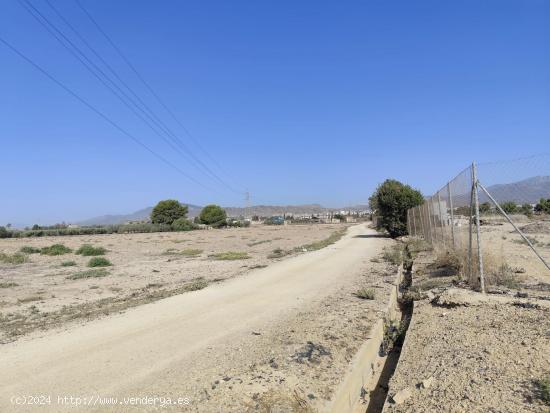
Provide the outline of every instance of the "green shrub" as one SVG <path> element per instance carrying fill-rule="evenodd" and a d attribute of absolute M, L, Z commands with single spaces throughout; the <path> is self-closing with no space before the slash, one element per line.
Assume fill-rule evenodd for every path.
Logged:
<path fill-rule="evenodd" d="M 216 205 L 207 205 L 201 210 L 200 217 L 201 223 L 217 228 L 222 227 L 226 225 L 227 216 L 225 211 L 220 206 Z"/>
<path fill-rule="evenodd" d="M 0 227 L 0 238 L 9 238 L 13 236 L 13 234 L 10 230 L 9 232 L 5 227 L 1 226 Z"/>
<path fill-rule="evenodd" d="M 542 400 L 545 404 L 550 405 L 550 374 L 548 374 L 541 379 L 535 381 L 535 384 L 537 388 L 537 394 L 538 398 Z"/>
<path fill-rule="evenodd" d="M 186 218 L 179 218 L 172 223 L 172 229 L 175 231 L 189 231 L 197 229 L 197 225 L 195 224 L 191 221 Z"/>
<path fill-rule="evenodd" d="M 102 267 L 111 266 L 112 264 L 109 260 L 103 257 L 95 257 L 90 259 L 87 265 L 89 267 Z"/>
<path fill-rule="evenodd" d="M 503 211 L 507 213 L 508 214 L 513 214 L 518 212 L 518 208 L 515 202 L 504 202 L 500 204 L 500 205 Z"/>
<path fill-rule="evenodd" d="M 29 246 L 24 246 L 20 248 L 20 251 L 21 253 L 30 254 L 40 253 L 41 250 L 38 248 L 33 247 Z"/>
<path fill-rule="evenodd" d="M 216 260 L 236 260 L 247 259 L 252 258 L 245 252 L 239 252 L 229 251 L 227 252 L 223 252 L 209 255 L 209 258 L 210 257 Z"/>
<path fill-rule="evenodd" d="M 65 261 L 61 263 L 62 268 L 63 267 L 75 266 L 78 264 L 74 261 Z"/>
<path fill-rule="evenodd" d="M 535 211 L 539 213 L 543 213 L 550 214 L 550 198 L 546 199 L 545 198 L 541 198 L 539 202 L 540 203 L 537 203 L 535 207 Z"/>
<path fill-rule="evenodd" d="M 66 254 L 72 252 L 72 250 L 62 244 L 54 244 L 50 246 L 42 248 L 40 251 L 41 254 L 44 255 L 54 256 Z"/>
<path fill-rule="evenodd" d="M 533 214 L 533 207 L 529 204 L 525 203 L 519 208 L 519 212 L 522 214 L 526 215 L 527 217 L 531 217 Z"/>
<path fill-rule="evenodd" d="M 98 278 L 107 276 L 109 273 L 106 269 L 102 268 L 98 269 L 90 270 L 88 270 L 75 273 L 65 278 L 68 279 L 73 280 L 91 278 Z"/>
<path fill-rule="evenodd" d="M 407 185 L 395 180 L 389 179 L 377 187 L 373 195 L 369 198 L 369 202 L 371 209 L 375 212 L 378 217 L 377 225 L 379 229 L 385 229 L 391 237 L 395 238 L 407 234 L 407 210 L 423 203 L 423 197 L 420 192 Z"/>
<path fill-rule="evenodd" d="M 86 256 L 96 256 L 103 255 L 106 253 L 106 249 L 102 247 L 95 247 L 89 244 L 84 244 L 74 253 L 76 254 Z"/>
<path fill-rule="evenodd" d="M 20 264 L 24 263 L 28 261 L 28 257 L 27 256 L 20 253 L 10 254 L 8 254 L 0 253 L 0 262 L 8 264 Z"/>
<path fill-rule="evenodd" d="M 11 288 L 20 285 L 14 282 L 0 282 L 0 288 Z"/>
<path fill-rule="evenodd" d="M 177 220 L 181 218 L 186 218 L 188 210 L 188 208 L 186 205 L 182 205 L 179 201 L 175 200 L 162 200 L 154 207 L 151 213 L 151 222 L 154 224 L 164 224 L 171 225 Z"/>

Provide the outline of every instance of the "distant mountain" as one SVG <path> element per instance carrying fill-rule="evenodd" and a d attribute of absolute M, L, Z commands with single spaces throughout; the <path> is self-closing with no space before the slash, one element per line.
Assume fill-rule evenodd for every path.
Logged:
<path fill-rule="evenodd" d="M 236 207 L 224 207 L 228 215 L 233 217 L 257 215 L 260 216 L 268 216 L 288 214 L 317 214 L 329 211 L 337 211 L 344 210 L 361 211 L 369 209 L 366 205 L 360 205 L 351 207 L 335 208 L 326 208 L 318 204 L 308 204 L 304 205 L 294 205 L 280 206 L 262 205 L 252 206 L 248 208 Z M 130 214 L 112 215 L 104 215 L 77 222 L 75 223 L 82 226 L 105 225 L 113 225 L 122 224 L 131 221 L 141 221 L 149 219 L 153 207 L 142 209 Z M 187 204 L 189 209 L 188 217 L 193 218 L 199 215 L 202 207 L 197 205 Z"/>
<path fill-rule="evenodd" d="M 520 204 L 527 203 L 531 204 L 539 202 L 540 198 L 550 198 L 550 176 L 538 176 L 512 183 L 494 185 L 487 187 L 488 192 L 499 202 L 511 201 Z M 479 194 L 480 202 L 488 202 L 489 199 L 482 190 Z"/>
<path fill-rule="evenodd" d="M 106 215 L 100 216 L 77 222 L 76 224 L 83 226 L 104 225 L 112 225 L 123 224 L 129 221 L 141 221 L 148 220 L 152 211 L 153 207 L 148 207 L 129 214 L 113 215 Z M 187 204 L 188 208 L 189 208 L 188 217 L 193 218 L 199 214 L 202 208 L 201 206 Z"/>

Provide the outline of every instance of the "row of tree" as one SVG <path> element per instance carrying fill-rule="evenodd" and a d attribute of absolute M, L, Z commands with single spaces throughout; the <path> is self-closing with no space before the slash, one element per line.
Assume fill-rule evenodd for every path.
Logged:
<path fill-rule="evenodd" d="M 175 200 L 161 200 L 153 209 L 150 217 L 152 224 L 162 224 L 171 225 L 177 231 L 194 229 L 198 223 L 218 228 L 222 227 L 227 225 L 227 218 L 226 211 L 218 205 L 211 204 L 204 207 L 201 211 L 200 215 L 196 218 L 194 222 L 190 221 L 187 217 L 188 207 Z"/>

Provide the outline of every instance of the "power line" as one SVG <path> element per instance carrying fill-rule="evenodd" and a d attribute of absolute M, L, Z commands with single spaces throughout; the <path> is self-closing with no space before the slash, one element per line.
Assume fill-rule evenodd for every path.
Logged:
<path fill-rule="evenodd" d="M 193 182 L 208 190 L 213 191 L 213 189 L 207 186 L 182 170 L 167 159 L 153 150 L 151 148 L 122 127 L 78 94 L 56 78 L 20 51 L 10 43 L 1 37 L 0 36 L 0 41 L 11 50 L 63 89 L 110 124 L 135 143 L 143 148 L 160 160 Z"/>
<path fill-rule="evenodd" d="M 182 129 L 185 133 L 206 156 L 221 170 L 223 169 L 219 163 L 206 150 L 190 132 L 177 117 L 174 113 L 165 103 L 145 79 L 138 71 L 121 50 L 87 10 L 80 2 L 79 0 L 75 0 L 75 2 L 86 15 L 100 33 L 104 36 L 107 41 L 121 58 L 133 72 L 136 76 L 154 97 L 158 103 L 162 106 L 171 117 Z M 241 191 L 236 191 L 240 193 Z"/>
<path fill-rule="evenodd" d="M 170 147 L 181 155 L 188 158 L 197 168 L 203 168 L 223 185 L 228 185 L 215 174 L 199 159 L 172 133 L 168 129 L 158 118 L 153 118 L 150 114 L 145 111 L 126 93 L 102 70 L 59 29 L 45 16 L 27 0 L 25 0 L 26 5 L 20 0 L 20 4 L 65 48 L 95 77 L 119 99 L 126 106 L 148 126 L 153 132 L 167 143 Z M 158 130 L 152 126 L 151 122 L 172 140 L 170 141 L 160 134 Z M 118 90 L 116 91 L 102 79 L 104 78 Z M 141 100 L 140 101 L 151 113 L 152 111 Z M 128 100 L 134 106 L 133 108 L 128 104 Z M 185 153 L 176 145 L 184 148 Z M 139 110 L 143 114 L 137 113 L 135 109 Z M 144 118 L 143 113 L 150 121 Z M 60 35 L 65 41 L 61 40 Z M 228 188 L 235 192 L 232 188 Z M 66 41 L 70 46 L 65 43 Z"/>

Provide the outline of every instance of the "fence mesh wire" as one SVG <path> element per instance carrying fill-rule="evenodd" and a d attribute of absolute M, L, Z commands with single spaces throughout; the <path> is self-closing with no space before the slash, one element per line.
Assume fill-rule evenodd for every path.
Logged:
<path fill-rule="evenodd" d="M 409 233 L 414 237 L 422 238 L 432 245 L 438 254 L 452 252 L 461 276 L 472 284 L 479 286 L 480 280 L 479 246 L 482 254 L 485 279 L 491 285 L 499 284 L 511 287 L 521 280 L 537 283 L 548 281 L 550 256 L 550 211 L 541 210 L 541 198 L 550 199 L 550 155 L 538 155 L 533 157 L 507 161 L 484 163 L 466 168 L 434 194 L 426 198 L 423 204 L 409 210 L 407 215 Z M 524 234 L 535 249 L 535 253 L 513 225 Z M 477 190 L 479 214 L 476 216 L 474 197 Z M 478 245 L 476 217 L 479 221 L 480 240 Z M 500 212 L 500 208 L 504 209 L 505 215 Z"/>

